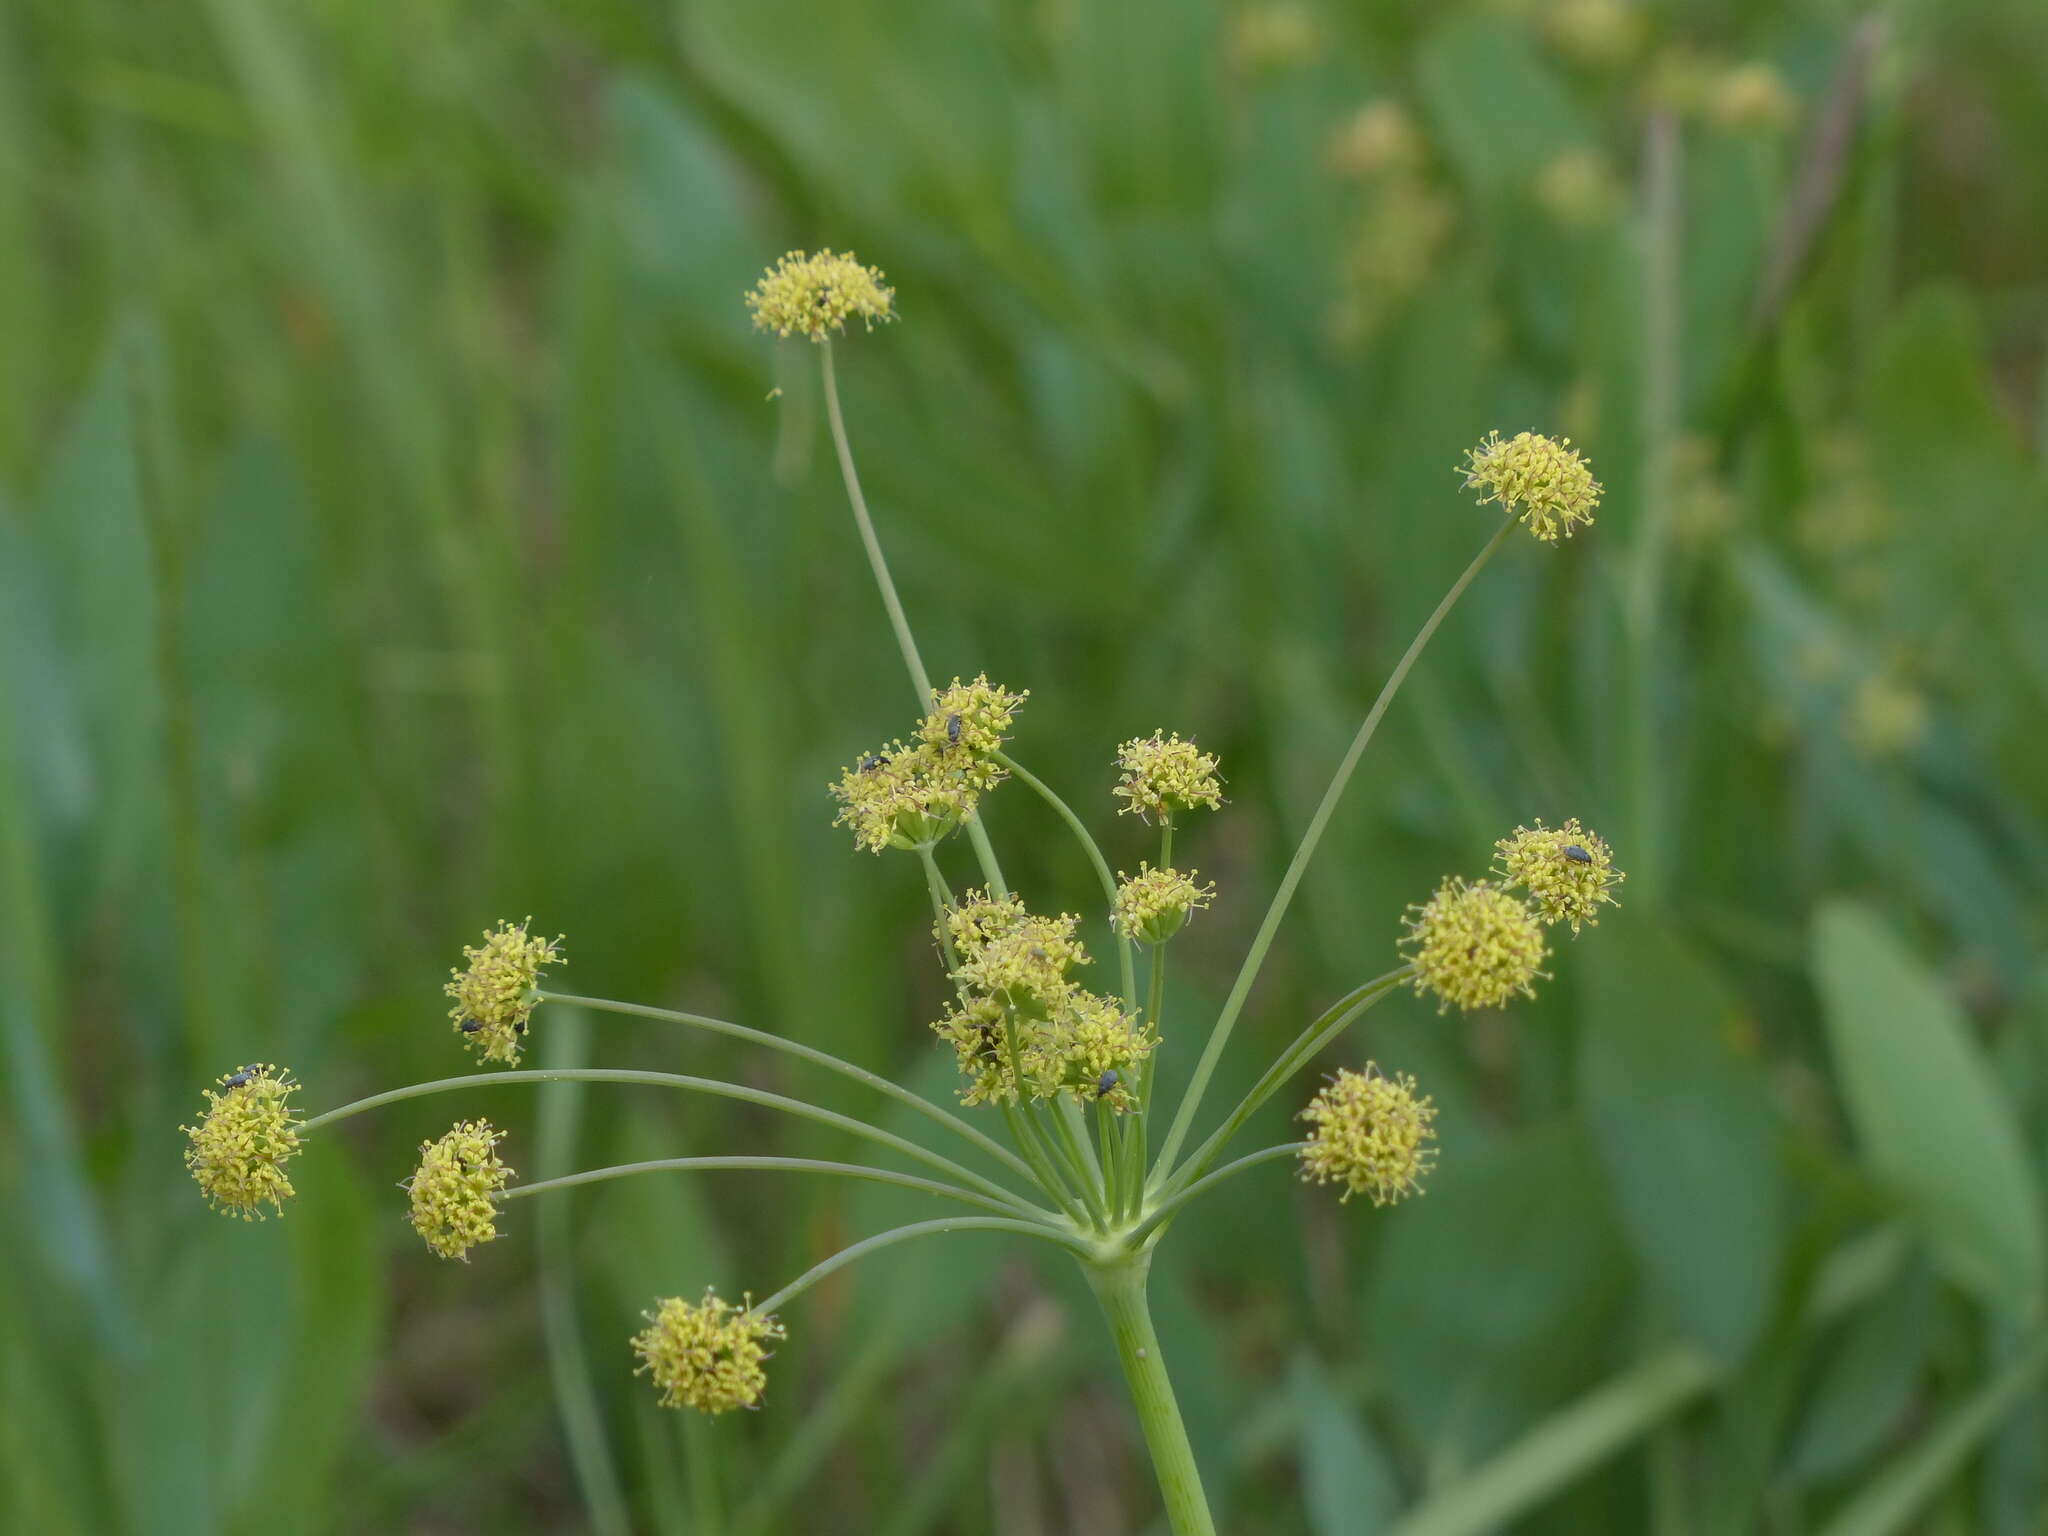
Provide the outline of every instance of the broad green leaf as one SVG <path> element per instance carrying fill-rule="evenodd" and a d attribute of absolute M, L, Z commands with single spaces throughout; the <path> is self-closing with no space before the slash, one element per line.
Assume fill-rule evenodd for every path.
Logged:
<path fill-rule="evenodd" d="M 1925 1262 L 1906 1268 L 1869 1307 L 1848 1322 L 1826 1349 L 1785 1460 L 1790 1474 L 1799 1479 L 1822 1479 L 1840 1474 L 1876 1449 L 1907 1408 L 1933 1333 L 1936 1297 Z"/>
<path fill-rule="evenodd" d="M 1994 1305 L 2019 1310 L 2038 1304 L 2045 1270 L 2041 1195 L 2011 1108 L 2003 1098 L 1957 1004 L 1874 912 L 1839 900 L 1822 908 L 1813 932 L 1813 962 L 1828 1038 L 1861 1153 L 1872 1171 L 1926 1235 L 1952 1276 Z"/>
<path fill-rule="evenodd" d="M 1468 1457 L 1490 1450 L 1538 1412 L 1595 1380 L 1606 1363 L 1607 1313 L 1627 1268 L 1590 1137 L 1575 1125 L 1554 1123 L 1491 1146 L 1447 1143 L 1426 1195 L 1386 1211 L 1357 1213 L 1380 1227 L 1379 1258 L 1368 1277 L 1363 1322 L 1372 1352 L 1376 1388 L 1425 1446 L 1438 1455 Z"/>
<path fill-rule="evenodd" d="M 1490 200 L 1523 193 L 1550 156 L 1584 137 L 1579 118 L 1558 77 L 1535 49 L 1527 34 L 1499 18 L 1463 18 L 1436 29 L 1421 48 L 1417 63 L 1422 99 L 1453 167 L 1477 194 Z"/>
<path fill-rule="evenodd" d="M 1290 1387 L 1297 1399 L 1299 1431 L 1298 1448 L 1303 1486 L 1303 1498 L 1315 1536 L 1348 1536 L 1352 1532 L 1381 1529 L 1399 1509 L 1399 1487 L 1388 1456 L 1347 1397 L 1335 1388 L 1324 1369 L 1306 1354 L 1296 1360 Z"/>
<path fill-rule="evenodd" d="M 1683 1332 L 1727 1364 L 1746 1354 L 1771 1313 L 1781 1257 L 1784 1201 L 1776 1147 L 1778 1128 L 1759 1064 L 1739 1058 L 1730 1042 L 1739 1017 L 1735 1000 L 1719 974 L 1667 933 L 1624 913 L 1582 937 L 1569 958 L 1588 975 L 1588 1004 L 1580 1036 L 1579 1074 L 1586 1106 L 1638 1265 Z"/>

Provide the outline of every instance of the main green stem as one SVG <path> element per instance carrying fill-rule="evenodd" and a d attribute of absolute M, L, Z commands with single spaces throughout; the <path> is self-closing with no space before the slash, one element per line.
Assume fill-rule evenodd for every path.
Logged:
<path fill-rule="evenodd" d="M 1085 1272 L 1107 1319 L 1153 1463 L 1174 1536 L 1214 1536 L 1215 1528 L 1201 1484 L 1200 1473 L 1174 1395 L 1149 1313 L 1146 1289 L 1149 1260 L 1149 1253 L 1115 1265 L 1083 1264 Z"/>
<path fill-rule="evenodd" d="M 1151 1179 L 1154 1184 L 1170 1169 L 1192 1124 L 1209 1081 L 1301 879 L 1367 745 L 1410 670 L 1445 617 L 1518 523 L 1508 517 L 1443 597 L 1410 644 L 1383 687 L 1326 790 L 1289 865 L 1216 1022 L 1155 1163 Z"/>

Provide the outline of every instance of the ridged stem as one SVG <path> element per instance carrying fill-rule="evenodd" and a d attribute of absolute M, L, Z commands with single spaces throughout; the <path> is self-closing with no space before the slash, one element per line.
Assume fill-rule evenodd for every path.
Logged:
<path fill-rule="evenodd" d="M 1082 1265 L 1107 1320 L 1151 1457 L 1173 1536 L 1214 1536 L 1215 1528 L 1202 1487 L 1199 1470 L 1175 1398 L 1149 1312 L 1146 1287 L 1149 1255 L 1113 1265 Z"/>

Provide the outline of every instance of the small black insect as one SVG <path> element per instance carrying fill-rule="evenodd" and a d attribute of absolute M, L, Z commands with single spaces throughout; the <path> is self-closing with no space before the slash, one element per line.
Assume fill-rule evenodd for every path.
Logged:
<path fill-rule="evenodd" d="M 513 1026 L 515 1033 L 522 1035 L 526 1033 L 528 1029 L 528 1021 L 523 1018 L 514 1021 Z"/>
<path fill-rule="evenodd" d="M 1103 1097 L 1116 1088 L 1120 1080 L 1118 1072 L 1114 1069 L 1110 1069 L 1102 1074 L 1096 1085 L 1098 1098 Z"/>
<path fill-rule="evenodd" d="M 865 757 L 859 765 L 858 771 L 862 773 L 869 773 L 890 761 L 886 754 L 876 753 Z"/>
<path fill-rule="evenodd" d="M 1576 844 L 1570 844 L 1563 847 L 1562 853 L 1565 858 L 1573 862 L 1589 865 L 1595 863 L 1592 855 L 1584 848 Z"/>
<path fill-rule="evenodd" d="M 959 745 L 961 738 L 962 725 L 961 718 L 957 713 L 947 716 L 946 733 L 949 745 Z"/>
<path fill-rule="evenodd" d="M 243 1067 L 223 1080 L 222 1088 L 230 1090 L 246 1085 L 258 1075 L 258 1070 L 253 1067 Z"/>
<path fill-rule="evenodd" d="M 472 1018 L 465 1018 L 459 1025 L 460 1031 L 466 1034 L 473 1034 L 481 1031 L 483 1027 L 482 1021 Z"/>

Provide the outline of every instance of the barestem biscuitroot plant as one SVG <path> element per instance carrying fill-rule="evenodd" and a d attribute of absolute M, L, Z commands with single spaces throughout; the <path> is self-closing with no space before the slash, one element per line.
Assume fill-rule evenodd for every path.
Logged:
<path fill-rule="evenodd" d="M 489 932 L 448 984 L 454 1034 L 484 1061 L 516 1069 L 537 1007 L 554 1001 L 728 1035 L 844 1076 L 914 1112 L 982 1166 L 808 1102 L 712 1078 L 599 1068 L 478 1073 L 396 1088 L 299 1121 L 289 1103 L 299 1084 L 276 1065 L 241 1066 L 208 1090 L 205 1117 L 188 1131 L 187 1166 L 217 1209 L 255 1219 L 293 1195 L 284 1167 L 308 1133 L 387 1103 L 507 1081 L 638 1085 L 721 1096 L 822 1123 L 921 1166 L 922 1172 L 793 1157 L 703 1156 L 637 1163 L 516 1186 L 498 1151 L 505 1134 L 484 1120 L 464 1121 L 424 1148 L 408 1188 L 412 1226 L 436 1254 L 454 1258 L 493 1236 L 507 1201 L 659 1170 L 767 1170 L 882 1181 L 960 1206 L 961 1213 L 880 1232 L 828 1257 L 763 1299 L 659 1299 L 631 1346 L 665 1403 L 715 1414 L 758 1402 L 781 1308 L 860 1256 L 928 1235 L 971 1230 L 1013 1233 L 1064 1249 L 1081 1267 L 1110 1327 L 1174 1532 L 1211 1533 L 1213 1522 L 1148 1309 L 1147 1274 L 1155 1249 L 1187 1207 L 1222 1182 L 1270 1161 L 1294 1158 L 1303 1176 L 1384 1207 L 1416 1192 L 1434 1162 L 1434 1106 L 1408 1075 L 1340 1069 L 1301 1111 L 1305 1137 L 1222 1160 L 1249 1117 L 1368 1010 L 1404 987 L 1461 1009 L 1498 1008 L 1545 976 L 1547 926 L 1592 924 L 1622 877 L 1604 840 L 1575 821 L 1519 828 L 1498 843 L 1491 878 L 1448 880 L 1408 913 L 1396 966 L 1351 988 L 1303 1028 L 1205 1137 L 1188 1146 L 1211 1081 L 1299 884 L 1368 743 L 1422 649 L 1455 602 L 1518 525 L 1550 544 L 1592 521 L 1600 488 L 1569 444 L 1526 433 L 1477 445 L 1461 468 L 1465 485 L 1503 515 L 1396 665 L 1337 768 L 1281 880 L 1175 1107 L 1155 1102 L 1158 1052 L 1183 1037 L 1168 1028 L 1167 951 L 1215 891 L 1175 863 L 1177 834 L 1221 801 L 1217 759 L 1177 733 L 1155 732 L 1118 748 L 1113 796 L 1157 833 L 1157 859 L 1117 876 L 1077 812 L 1006 750 L 1025 696 L 978 677 L 932 686 L 854 470 L 834 369 L 833 339 L 851 318 L 872 326 L 894 318 L 894 296 L 876 270 L 829 252 L 785 256 L 747 298 L 759 328 L 816 343 L 833 442 L 853 514 L 914 693 L 916 725 L 848 765 L 830 791 L 860 848 L 910 853 L 930 894 L 935 940 L 954 998 L 933 1028 L 958 1059 L 961 1113 L 820 1049 L 714 1017 L 543 990 L 542 971 L 564 960 L 558 943 L 509 922 Z M 1076 915 L 1035 913 L 1007 883 L 979 813 L 980 801 L 1010 778 L 1042 797 L 1073 834 L 1096 876 L 1115 958 L 1111 989 L 1091 992 L 1075 978 L 1089 962 Z M 938 855 L 963 831 L 980 885 L 957 891 Z"/>

